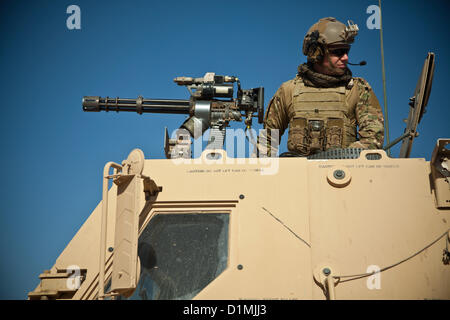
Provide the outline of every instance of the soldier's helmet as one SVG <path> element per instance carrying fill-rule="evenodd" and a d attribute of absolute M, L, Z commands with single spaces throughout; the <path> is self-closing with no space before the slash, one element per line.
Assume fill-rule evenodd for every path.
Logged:
<path fill-rule="evenodd" d="M 313 63 L 320 62 L 325 54 L 329 49 L 344 48 L 350 48 L 350 46 L 353 42 L 355 37 L 358 33 L 358 26 L 349 20 L 347 25 L 344 24 L 331 17 L 322 18 L 309 29 L 304 39 L 302 48 L 303 54 L 308 57 L 308 61 Z"/>

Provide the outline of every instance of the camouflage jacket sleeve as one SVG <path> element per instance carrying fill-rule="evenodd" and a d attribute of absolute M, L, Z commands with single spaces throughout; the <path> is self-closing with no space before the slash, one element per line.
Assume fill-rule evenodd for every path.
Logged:
<path fill-rule="evenodd" d="M 266 154 L 269 156 L 276 154 L 282 136 L 289 125 L 289 111 L 292 106 L 292 92 L 293 86 L 292 81 L 287 81 L 280 87 L 270 101 L 267 108 L 264 121 L 264 131 L 260 133 L 258 147 L 261 156 Z"/>
<path fill-rule="evenodd" d="M 384 120 L 380 104 L 368 82 L 360 78 L 356 78 L 355 81 L 358 89 L 359 97 L 355 111 L 358 127 L 359 141 L 352 143 L 349 147 L 369 149 L 381 149 L 384 141 Z"/>

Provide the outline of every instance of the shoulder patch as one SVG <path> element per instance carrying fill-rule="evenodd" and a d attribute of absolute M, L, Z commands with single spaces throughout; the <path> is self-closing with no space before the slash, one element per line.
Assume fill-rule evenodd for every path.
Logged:
<path fill-rule="evenodd" d="M 356 78 L 353 78 L 358 85 L 361 89 L 363 88 L 369 91 L 372 89 L 368 82 L 364 79 L 359 77 L 354 77 Z"/>

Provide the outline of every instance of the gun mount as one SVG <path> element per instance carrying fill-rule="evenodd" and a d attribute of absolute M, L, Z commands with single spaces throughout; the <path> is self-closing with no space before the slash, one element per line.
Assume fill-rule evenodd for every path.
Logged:
<path fill-rule="evenodd" d="M 247 129 L 251 127 L 253 117 L 258 117 L 258 123 L 262 123 L 264 115 L 264 88 L 242 89 L 239 78 L 232 76 L 222 76 L 207 72 L 203 78 L 181 77 L 174 78 L 174 82 L 181 86 L 186 86 L 191 95 L 189 100 L 173 99 L 144 99 L 141 95 L 136 99 L 129 99 L 92 96 L 84 96 L 82 102 L 83 110 L 87 112 L 94 112 L 105 111 L 148 113 L 183 114 L 189 115 L 188 119 L 181 125 L 180 129 L 186 129 L 194 140 L 203 135 L 206 130 L 211 128 L 211 132 L 206 149 L 222 149 L 225 138 L 225 128 L 229 126 L 229 121 L 242 121 L 243 117 Z M 237 85 L 236 97 L 234 97 L 234 84 Z"/>

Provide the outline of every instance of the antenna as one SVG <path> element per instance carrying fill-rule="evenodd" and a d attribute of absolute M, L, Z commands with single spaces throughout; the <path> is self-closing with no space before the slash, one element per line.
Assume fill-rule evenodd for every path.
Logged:
<path fill-rule="evenodd" d="M 381 50 L 382 66 L 382 79 L 383 83 L 384 103 L 384 108 L 385 128 L 385 132 L 386 142 L 388 146 L 390 144 L 389 133 L 388 109 L 387 106 L 386 85 L 385 72 L 384 54 L 383 39 L 383 35 L 381 5 L 381 0 L 379 0 L 380 16 L 380 46 Z M 390 155 L 390 149 L 387 149 L 387 153 L 389 157 Z"/>

